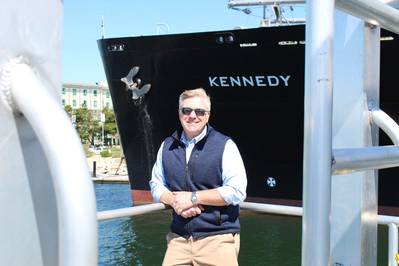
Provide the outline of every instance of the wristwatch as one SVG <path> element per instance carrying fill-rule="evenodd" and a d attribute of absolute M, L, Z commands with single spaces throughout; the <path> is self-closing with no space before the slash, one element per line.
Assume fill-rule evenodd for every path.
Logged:
<path fill-rule="evenodd" d="M 197 204 L 198 198 L 197 194 L 194 190 L 194 192 L 192 192 L 191 199 L 192 204 L 195 205 Z"/>

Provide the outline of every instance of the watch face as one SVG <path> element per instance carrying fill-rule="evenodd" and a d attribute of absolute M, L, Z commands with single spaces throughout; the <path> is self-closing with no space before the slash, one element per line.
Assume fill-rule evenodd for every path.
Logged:
<path fill-rule="evenodd" d="M 193 192 L 192 195 L 191 200 L 194 205 L 197 201 L 197 197 L 196 192 Z"/>

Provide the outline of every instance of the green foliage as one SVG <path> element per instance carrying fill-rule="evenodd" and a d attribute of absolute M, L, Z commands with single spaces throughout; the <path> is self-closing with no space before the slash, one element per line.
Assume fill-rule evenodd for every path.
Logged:
<path fill-rule="evenodd" d="M 66 105 L 64 108 L 69 117 L 73 118 L 75 127 L 83 144 L 90 144 L 92 145 L 101 143 L 101 145 L 112 145 L 112 138 L 117 138 L 118 134 L 115 118 L 115 114 L 113 110 L 106 107 L 101 111 L 105 114 L 104 131 L 104 143 L 102 143 L 102 124 L 98 117 L 94 116 L 92 111 L 88 109 L 86 105 L 83 106 L 75 110 L 69 105 Z M 91 156 L 93 153 L 86 149 L 85 148 L 85 152 L 87 156 Z"/>
<path fill-rule="evenodd" d="M 73 110 L 71 105 L 66 105 L 65 104 L 64 109 L 70 118 L 73 114 Z"/>
<path fill-rule="evenodd" d="M 112 154 L 109 150 L 105 150 L 100 152 L 101 157 L 111 157 L 112 155 Z"/>
<path fill-rule="evenodd" d="M 92 112 L 87 109 L 87 107 L 82 107 L 77 109 L 76 109 L 75 113 L 76 117 L 76 129 L 83 143 L 94 143 L 94 139 L 95 137 L 100 131 L 101 130 L 98 121 L 94 120 L 92 113 Z"/>
<path fill-rule="evenodd" d="M 112 147 L 111 152 L 113 158 L 121 158 L 122 156 L 122 152 L 120 147 L 114 147 L 116 146 Z"/>
<path fill-rule="evenodd" d="M 113 136 L 114 138 L 117 133 L 117 129 L 116 124 L 115 115 L 114 111 L 108 108 L 108 107 L 104 107 L 102 111 L 104 113 L 105 117 L 104 129 L 104 133 L 106 136 L 109 135 Z"/>
<path fill-rule="evenodd" d="M 89 144 L 85 143 L 87 144 L 82 144 L 84 152 L 85 153 L 86 157 L 90 157 L 94 155 L 94 154 L 93 152 L 89 150 Z"/>

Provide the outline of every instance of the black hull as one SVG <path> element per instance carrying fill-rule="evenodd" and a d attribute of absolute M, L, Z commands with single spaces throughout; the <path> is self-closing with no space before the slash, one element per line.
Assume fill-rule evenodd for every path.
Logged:
<path fill-rule="evenodd" d="M 278 203 L 291 202 L 295 205 L 301 204 L 302 195 L 303 120 L 304 112 L 304 26 L 288 26 L 240 30 L 159 36 L 137 37 L 98 40 L 99 45 L 112 98 L 124 152 L 127 163 L 131 188 L 140 191 L 149 191 L 148 183 L 159 146 L 165 137 L 173 132 L 178 125 L 178 95 L 185 89 L 204 87 L 212 97 L 211 125 L 232 138 L 238 145 L 246 167 L 248 178 L 247 195 L 252 200 Z M 382 109 L 396 119 L 399 115 L 399 93 L 392 66 L 399 62 L 398 51 L 399 43 L 397 35 L 382 31 L 383 35 L 394 36 L 395 40 L 381 42 L 381 91 L 380 96 Z M 399 168 L 379 171 L 379 206 L 399 207 L 399 194 L 395 191 L 399 184 Z M 140 99 L 134 101 L 125 84 L 120 79 L 128 74 L 129 70 L 135 66 L 141 67 L 136 77 L 142 80 L 141 86 L 150 83 L 152 89 Z M 380 145 L 390 145 L 391 143 L 385 134 L 380 131 Z M 233 42 L 229 41 L 229 36 L 233 37 Z"/>

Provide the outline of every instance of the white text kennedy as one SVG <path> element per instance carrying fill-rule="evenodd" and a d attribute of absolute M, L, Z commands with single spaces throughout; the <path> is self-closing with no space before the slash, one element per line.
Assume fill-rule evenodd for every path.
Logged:
<path fill-rule="evenodd" d="M 268 76 L 262 75 L 257 75 L 255 76 L 220 76 L 208 77 L 210 87 L 236 87 L 234 86 L 241 87 L 267 87 L 265 86 L 274 87 L 281 86 L 288 87 L 289 83 L 290 75 L 266 75 Z"/>

